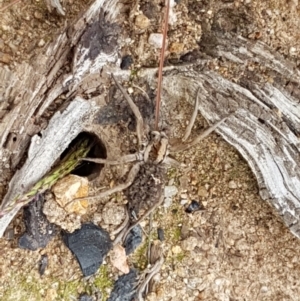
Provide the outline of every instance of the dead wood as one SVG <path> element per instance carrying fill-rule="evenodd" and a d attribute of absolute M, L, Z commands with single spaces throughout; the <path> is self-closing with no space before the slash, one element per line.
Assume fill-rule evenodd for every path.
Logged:
<path fill-rule="evenodd" d="M 173 66 L 165 67 L 164 72 L 163 90 L 165 95 L 163 99 L 164 108 L 168 109 L 168 99 L 184 98 L 186 92 L 194 101 L 198 89 L 202 89 L 199 98 L 199 112 L 212 124 L 231 114 L 227 121 L 216 130 L 222 137 L 236 148 L 249 164 L 257 179 L 261 197 L 274 206 L 292 232 L 300 238 L 300 157 L 299 153 L 300 115 L 299 103 L 300 95 L 299 85 L 300 75 L 295 65 L 282 57 L 261 42 L 253 41 L 229 34 L 211 32 L 200 41 L 201 49 L 198 56 L 190 56 L 189 61 Z M 129 72 L 120 70 L 117 65 L 119 43 L 122 39 L 116 17 L 119 9 L 115 1 L 96 0 L 87 11 L 75 24 L 70 26 L 36 59 L 36 63 L 19 65 L 13 72 L 4 68 L 0 68 L 0 78 L 3 88 L 0 92 L 1 100 L 0 104 L 1 112 L 0 134 L 1 162 L 10 162 L 10 167 L 14 169 L 19 163 L 29 145 L 32 136 L 38 133 L 47 126 L 49 118 L 49 107 L 57 105 L 63 99 L 64 104 L 75 103 L 77 94 L 94 101 L 92 92 L 97 91 L 100 82 L 112 72 L 120 80 L 129 78 Z M 230 78 L 216 69 L 214 62 L 220 59 L 235 66 L 234 71 Z M 141 69 L 139 76 L 149 82 L 156 81 L 157 69 Z M 91 122 L 95 109 L 89 111 L 90 117 L 85 124 Z M 54 143 L 45 141 L 49 146 L 55 147 Z M 37 163 L 30 162 L 35 170 Z M 9 190 L 6 200 L 11 194 Z M 104 14 L 104 11 L 114 13 Z M 37 157 L 42 156 L 36 152 Z M 50 166 L 45 165 L 45 170 Z M 80 124 L 84 123 L 81 118 Z"/>

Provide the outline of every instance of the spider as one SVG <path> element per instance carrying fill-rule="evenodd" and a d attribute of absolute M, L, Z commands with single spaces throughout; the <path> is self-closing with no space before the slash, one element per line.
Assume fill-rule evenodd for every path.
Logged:
<path fill-rule="evenodd" d="M 166 131 L 161 131 L 155 130 L 149 131 L 138 108 L 126 91 L 119 83 L 112 73 L 112 77 L 116 85 L 125 98 L 129 106 L 133 112 L 136 119 L 136 132 L 138 143 L 138 151 L 133 154 L 128 154 L 114 160 L 91 158 L 83 158 L 82 160 L 101 164 L 114 165 L 119 165 L 133 163 L 125 182 L 105 191 L 99 193 L 95 196 L 87 197 L 90 199 L 97 197 L 98 198 L 103 198 L 109 196 L 114 193 L 124 191 L 134 183 L 139 172 L 144 165 L 153 166 L 169 166 L 180 167 L 185 166 L 174 159 L 170 155 L 186 150 L 194 146 L 200 142 L 212 132 L 230 116 L 228 115 L 207 129 L 193 140 L 188 142 L 188 139 L 196 119 L 199 105 L 199 97 L 200 87 L 198 90 L 193 112 L 184 135 L 181 139 L 182 143 L 174 145 L 170 144 Z M 154 176 L 154 182 L 159 183 L 161 179 L 156 179 Z"/>
<path fill-rule="evenodd" d="M 125 221 L 113 232 L 118 234 L 114 241 L 114 244 L 123 243 L 128 233 L 139 223 L 153 212 L 156 208 L 162 204 L 164 197 L 162 192 L 165 172 L 165 166 L 172 166 L 179 167 L 184 166 L 171 157 L 174 153 L 186 150 L 194 146 L 206 137 L 212 132 L 230 116 L 227 116 L 207 129 L 193 140 L 188 141 L 194 124 L 196 119 L 199 105 L 199 95 L 200 87 L 198 90 L 193 112 L 188 125 L 182 138 L 182 143 L 171 145 L 166 131 L 152 130 L 146 125 L 138 108 L 129 95 L 112 74 L 114 82 L 125 98 L 135 117 L 136 121 L 136 134 L 138 142 L 138 151 L 133 154 L 127 154 L 115 160 L 88 158 L 84 158 L 83 160 L 97 163 L 110 165 L 133 164 L 124 182 L 112 188 L 97 194 L 97 195 L 88 197 L 88 199 L 96 198 L 104 198 L 114 193 L 123 191 L 128 198 L 129 210 L 133 216 L 138 214 L 142 204 L 146 204 L 148 208 L 144 214 L 134 222 L 130 222 L 128 211 Z M 163 263 L 163 256 L 156 261 L 150 270 L 147 270 L 146 280 L 141 284 L 137 292 L 138 300 L 142 300 L 142 295 L 146 285 L 154 274 L 158 272 Z M 141 198 L 141 191 L 146 184 L 143 195 Z"/>

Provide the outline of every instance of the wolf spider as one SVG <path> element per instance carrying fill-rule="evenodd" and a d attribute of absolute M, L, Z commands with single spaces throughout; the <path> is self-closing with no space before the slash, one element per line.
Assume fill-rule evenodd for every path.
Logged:
<path fill-rule="evenodd" d="M 167 165 L 178 167 L 183 166 L 169 155 L 188 149 L 194 146 L 216 129 L 222 123 L 226 120 L 227 116 L 207 129 L 201 134 L 191 141 L 187 142 L 196 119 L 199 105 L 199 88 L 198 90 L 193 112 L 188 125 L 183 136 L 181 144 L 173 145 L 170 144 L 166 131 L 160 131 L 156 130 L 150 131 L 146 125 L 138 108 L 134 102 L 124 89 L 112 75 L 113 80 L 125 98 L 133 113 L 136 119 L 136 133 L 138 141 L 138 149 L 137 153 L 125 155 L 115 160 L 88 158 L 82 160 L 103 164 L 117 165 L 133 163 L 125 182 L 105 191 L 98 193 L 95 195 L 87 198 L 103 198 L 117 192 L 125 191 L 136 182 L 138 183 L 138 176 L 141 169 L 144 168 L 143 172 L 149 167 L 159 167 Z M 164 197 L 162 191 L 162 180 L 151 173 L 151 176 L 154 184 L 160 184 L 160 190 L 156 196 L 156 202 L 144 213 L 142 217 L 131 223 L 127 211 L 127 217 L 120 227 L 113 233 L 119 233 L 114 241 L 114 244 L 120 243 L 124 241 L 128 233 L 138 224 L 155 210 L 158 206 L 162 204 Z M 163 262 L 161 257 L 148 272 L 146 279 L 152 278 L 149 276 L 158 272 Z M 141 300 L 142 290 L 145 286 L 145 281 L 138 291 L 139 300 Z"/>

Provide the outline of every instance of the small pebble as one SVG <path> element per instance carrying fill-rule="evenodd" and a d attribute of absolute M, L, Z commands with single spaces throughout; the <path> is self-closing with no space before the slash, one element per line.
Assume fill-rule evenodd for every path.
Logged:
<path fill-rule="evenodd" d="M 126 255 L 128 255 L 134 252 L 137 247 L 142 243 L 142 229 L 140 225 L 137 225 L 130 231 L 126 237 L 124 244 L 125 252 L 126 250 Z"/>
<path fill-rule="evenodd" d="M 93 298 L 90 296 L 86 294 L 82 294 L 84 295 L 80 295 L 79 300 L 80 301 L 93 301 Z"/>
<path fill-rule="evenodd" d="M 45 43 L 44 39 L 41 39 L 38 43 L 39 48 L 40 47 L 42 47 L 46 44 Z"/>
<path fill-rule="evenodd" d="M 172 198 L 165 198 L 163 206 L 166 208 L 169 208 L 172 204 Z"/>
<path fill-rule="evenodd" d="M 227 163 L 226 163 L 224 167 L 225 171 L 229 170 L 231 168 L 231 164 Z"/>
<path fill-rule="evenodd" d="M 179 54 L 183 53 L 184 49 L 184 44 L 182 43 L 175 42 L 170 45 L 170 49 L 169 49 L 171 53 L 174 53 Z"/>
<path fill-rule="evenodd" d="M 8 64 L 10 63 L 12 59 L 11 55 L 8 55 L 10 54 L 0 52 L 0 62 L 7 64 Z"/>
<path fill-rule="evenodd" d="M 180 254 L 182 251 L 181 247 L 177 245 L 178 246 L 173 246 L 172 249 L 171 248 L 173 254 Z"/>
<path fill-rule="evenodd" d="M 145 15 L 141 14 L 142 15 L 138 15 L 135 20 L 135 25 L 141 29 L 145 29 L 149 27 L 150 23 L 150 21 Z"/>
<path fill-rule="evenodd" d="M 149 37 L 148 42 L 149 44 L 156 48 L 162 48 L 163 38 L 163 34 L 159 33 L 151 33 Z"/>
<path fill-rule="evenodd" d="M 122 59 L 121 65 L 120 66 L 122 70 L 129 70 L 130 66 L 133 64 L 133 60 L 131 55 L 125 55 Z"/>
<path fill-rule="evenodd" d="M 228 187 L 231 189 L 236 189 L 238 187 L 235 181 L 234 182 L 233 180 L 229 182 Z"/>
<path fill-rule="evenodd" d="M 164 241 L 165 239 L 164 234 L 164 230 L 162 228 L 158 228 L 157 231 L 158 238 L 160 241 Z"/>
<path fill-rule="evenodd" d="M 204 208 L 202 204 L 202 203 L 195 201 L 197 200 L 192 200 L 192 201 L 188 206 L 185 211 L 187 213 L 192 213 L 199 210 L 203 210 Z"/>
<path fill-rule="evenodd" d="M 34 17 L 39 20 L 41 20 L 43 18 L 43 14 L 41 12 L 37 11 L 34 12 Z"/>
<path fill-rule="evenodd" d="M 181 199 L 180 204 L 183 206 L 187 204 L 188 202 L 188 200 L 186 199 Z"/>
<path fill-rule="evenodd" d="M 198 189 L 198 196 L 203 197 L 208 197 L 209 193 L 208 195 L 208 192 L 205 187 L 201 186 L 199 186 Z"/>
<path fill-rule="evenodd" d="M 164 190 L 164 194 L 165 198 L 169 198 L 175 196 L 178 192 L 178 190 L 176 186 L 172 185 L 173 186 L 165 186 Z"/>
<path fill-rule="evenodd" d="M 48 256 L 46 255 L 42 255 L 41 258 L 39 265 L 39 273 L 41 276 L 44 275 L 46 269 L 48 265 Z"/>

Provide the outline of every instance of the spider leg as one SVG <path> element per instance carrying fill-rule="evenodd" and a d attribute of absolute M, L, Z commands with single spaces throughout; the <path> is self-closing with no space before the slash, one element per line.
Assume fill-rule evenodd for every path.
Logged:
<path fill-rule="evenodd" d="M 144 123 L 143 118 L 138 108 L 131 98 L 125 90 L 118 82 L 112 73 L 112 77 L 116 84 L 119 89 L 127 101 L 129 105 L 135 116 L 137 124 L 136 127 L 136 131 L 138 139 L 139 145 L 140 146 L 142 145 L 144 132 Z"/>
<path fill-rule="evenodd" d="M 157 203 L 156 203 L 146 211 L 142 217 L 141 217 L 127 228 L 127 225 L 125 230 L 125 225 L 123 230 L 120 230 L 120 231 L 117 237 L 115 238 L 114 243 L 115 244 L 125 241 L 126 237 L 129 233 L 135 226 L 139 224 L 146 218 L 157 208 L 163 203 L 164 199 L 164 195 L 162 194 L 160 197 L 160 198 Z"/>
<path fill-rule="evenodd" d="M 230 115 L 222 119 L 218 122 L 207 129 L 201 134 L 198 136 L 192 141 L 188 143 L 176 145 L 172 147 L 171 146 L 170 152 L 172 153 L 180 151 L 183 151 L 192 147 L 199 143 L 202 140 L 206 137 L 212 132 L 230 116 Z"/>
<path fill-rule="evenodd" d="M 197 116 L 199 104 L 199 96 L 200 88 L 199 86 L 197 93 L 196 99 L 195 101 L 194 110 L 189 122 L 188 126 L 187 127 L 184 135 L 182 139 L 183 142 L 187 140 L 189 137 L 191 133 L 192 128 L 195 122 Z"/>
<path fill-rule="evenodd" d="M 153 276 L 159 272 L 164 262 L 164 258 L 162 255 L 155 263 L 147 272 L 147 275 L 145 279 L 141 285 L 139 287 L 137 291 L 137 299 L 138 301 L 142 301 L 144 300 L 143 296 L 142 296 L 145 289 L 149 282 L 153 277 Z"/>
<path fill-rule="evenodd" d="M 109 196 L 114 193 L 123 191 L 131 185 L 135 179 L 140 169 L 140 167 L 141 163 L 135 163 L 128 174 L 127 179 L 125 182 L 114 187 L 105 191 L 99 193 L 93 196 L 90 196 L 77 198 L 68 203 L 67 205 L 72 202 L 79 200 L 88 200 L 104 198 Z"/>
<path fill-rule="evenodd" d="M 172 158 L 168 156 L 166 156 L 162 162 L 163 163 L 167 165 L 168 165 L 178 168 L 186 166 L 184 164 L 179 162 L 173 158 Z"/>
<path fill-rule="evenodd" d="M 137 153 L 133 154 L 125 155 L 116 160 L 103 159 L 99 158 L 82 158 L 82 161 L 95 162 L 93 163 L 112 165 L 117 165 L 131 163 L 136 161 L 140 161 L 143 159 L 139 153 Z"/>

